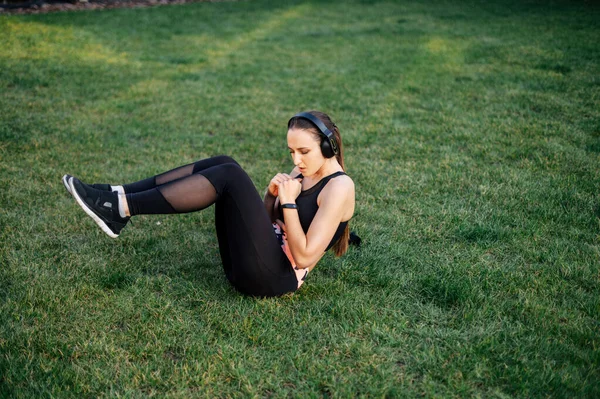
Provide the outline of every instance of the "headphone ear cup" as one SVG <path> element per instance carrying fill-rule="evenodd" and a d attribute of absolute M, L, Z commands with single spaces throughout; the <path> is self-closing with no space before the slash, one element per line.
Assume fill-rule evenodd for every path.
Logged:
<path fill-rule="evenodd" d="M 331 158 L 335 155 L 333 149 L 332 149 L 328 139 L 324 137 L 323 138 L 321 142 L 321 147 L 322 155 L 326 158 Z"/>

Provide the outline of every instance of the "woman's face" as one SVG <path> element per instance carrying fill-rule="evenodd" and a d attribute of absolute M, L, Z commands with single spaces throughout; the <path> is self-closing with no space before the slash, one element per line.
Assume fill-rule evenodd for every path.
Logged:
<path fill-rule="evenodd" d="M 288 130 L 287 137 L 288 147 L 294 163 L 294 165 L 298 167 L 303 176 L 307 177 L 316 173 L 323 165 L 327 159 L 322 154 L 320 147 L 320 142 L 316 140 L 314 134 L 306 130 L 293 128 Z"/>

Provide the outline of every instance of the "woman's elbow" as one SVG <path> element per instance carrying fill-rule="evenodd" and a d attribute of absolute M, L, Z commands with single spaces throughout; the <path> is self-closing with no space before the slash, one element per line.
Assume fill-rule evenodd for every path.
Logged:
<path fill-rule="evenodd" d="M 304 269 L 309 268 L 315 265 L 321 259 L 325 252 L 324 253 L 325 248 L 321 246 L 311 245 L 311 243 L 307 243 L 306 247 L 301 245 L 295 246 L 290 246 L 291 252 L 295 262 L 296 266 L 300 269 Z"/>
<path fill-rule="evenodd" d="M 304 269 L 312 267 L 314 265 L 320 260 L 321 256 L 299 256 L 298 258 L 294 257 L 295 263 L 296 263 L 296 267 L 300 269 Z"/>

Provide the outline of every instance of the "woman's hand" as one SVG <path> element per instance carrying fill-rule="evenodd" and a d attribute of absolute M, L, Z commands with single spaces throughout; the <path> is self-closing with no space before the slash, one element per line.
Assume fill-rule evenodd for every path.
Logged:
<path fill-rule="evenodd" d="M 290 178 L 284 180 L 278 184 L 277 188 L 278 192 L 279 200 L 281 204 L 292 203 L 294 202 L 301 192 L 302 187 L 301 184 L 301 179 L 294 179 L 288 176 Z"/>
<path fill-rule="evenodd" d="M 268 191 L 273 197 L 277 197 L 278 195 L 278 187 L 283 181 L 291 179 L 291 176 L 287 174 L 283 173 L 278 173 L 278 174 L 274 176 L 270 182 L 268 187 Z"/>

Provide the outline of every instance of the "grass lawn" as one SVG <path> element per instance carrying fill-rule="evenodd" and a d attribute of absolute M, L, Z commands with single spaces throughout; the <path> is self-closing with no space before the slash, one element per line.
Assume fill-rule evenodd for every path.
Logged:
<path fill-rule="evenodd" d="M 587 1 L 259 1 L 202 3 L 164 7 L 0 17 L 0 397 L 435 397 L 600 397 L 600 7 Z M 330 114 L 343 133 L 348 171 L 357 186 L 357 209 L 351 227 L 363 237 L 363 246 L 338 259 L 328 253 L 298 293 L 270 300 L 240 296 L 226 281 L 218 253 L 212 211 L 174 216 L 139 216 L 115 241 L 102 233 L 66 193 L 59 179 L 68 172 L 88 182 L 124 183 L 134 181 L 210 155 L 229 154 L 241 163 L 262 193 L 273 174 L 293 167 L 285 143 L 286 120 L 297 111 L 316 108 Z"/>

